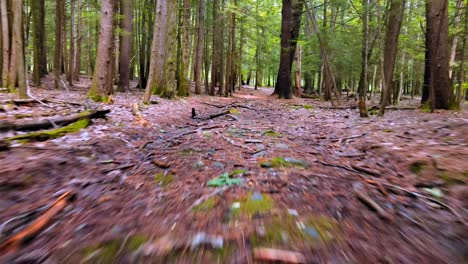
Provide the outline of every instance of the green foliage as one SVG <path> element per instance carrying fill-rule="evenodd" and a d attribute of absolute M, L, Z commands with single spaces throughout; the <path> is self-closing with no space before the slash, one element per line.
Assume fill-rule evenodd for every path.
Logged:
<path fill-rule="evenodd" d="M 239 185 L 241 184 L 241 180 L 239 179 L 232 179 L 228 173 L 223 173 L 223 174 L 209 181 L 208 180 L 207 186 L 214 187 L 218 187 L 235 185 Z"/>

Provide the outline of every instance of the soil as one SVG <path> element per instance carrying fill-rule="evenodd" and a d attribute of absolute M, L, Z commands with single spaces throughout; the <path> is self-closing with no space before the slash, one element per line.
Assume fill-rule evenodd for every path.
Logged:
<path fill-rule="evenodd" d="M 464 263 L 468 261 L 468 115 L 466 111 L 439 111 L 430 114 L 419 108 L 391 109 L 382 117 L 359 118 L 358 110 L 351 107 L 331 108 L 331 103 L 313 99 L 282 100 L 271 97 L 269 88 L 254 89 L 246 86 L 229 98 L 198 96 L 168 100 L 154 97 L 151 105 L 141 105 L 142 91 L 115 94 L 113 104 L 96 104 L 86 100 L 87 81 L 83 81 L 67 91 L 37 87 L 32 89 L 34 95 L 49 101 L 18 105 L 5 102 L 0 110 L 0 122 L 65 116 L 92 108 L 111 109 L 106 119 L 94 119 L 92 125 L 77 132 L 42 142 L 13 142 L 9 149 L 0 152 L 0 223 L 5 223 L 0 234 L 0 244 L 28 224 L 12 229 L 8 220 L 50 204 L 67 190 L 76 196 L 40 233 L 8 253 L 0 252 L 0 263 L 257 263 L 252 250 L 261 247 L 285 250 L 302 254 L 308 263 Z M 208 181 L 228 173 L 228 186 L 208 186 Z M 0 133 L 0 139 L 25 132 L 9 131 Z M 417 101 L 407 98 L 404 106 L 417 106 Z M 0 93 L 0 100 L 4 101 L 15 96 Z M 344 106 L 356 105 L 352 98 L 345 99 Z M 39 216 L 40 212 L 27 219 L 29 223 Z M 219 117 L 209 118 L 214 114 L 227 112 Z M 140 115 L 134 113 L 136 104 Z M 192 108 L 197 116 L 192 119 Z"/>

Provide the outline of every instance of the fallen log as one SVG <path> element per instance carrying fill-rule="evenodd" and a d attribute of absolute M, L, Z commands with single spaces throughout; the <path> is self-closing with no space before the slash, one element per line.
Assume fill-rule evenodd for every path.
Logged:
<path fill-rule="evenodd" d="M 25 228 L 16 234 L 12 236 L 4 242 L 0 244 L 0 256 L 5 254 L 10 253 L 18 249 L 22 244 L 31 239 L 35 237 L 41 231 L 47 226 L 49 225 L 53 218 L 61 212 L 68 204 L 72 199 L 73 195 L 71 192 L 67 192 L 62 195 L 41 215 Z"/>
<path fill-rule="evenodd" d="M 93 110 L 91 111 L 84 111 L 80 113 L 64 117 L 60 117 L 52 119 L 32 120 L 27 120 L 19 122 L 0 122 L 0 132 L 12 130 L 19 131 L 32 131 L 37 130 L 46 129 L 57 126 L 64 126 L 75 122 L 79 120 L 84 119 L 104 118 L 106 114 L 110 113 L 110 110 Z"/>
<path fill-rule="evenodd" d="M 76 132 L 83 128 L 86 128 L 89 124 L 89 119 L 82 119 L 66 126 L 50 130 L 38 131 L 16 136 L 9 137 L 4 139 L 4 141 L 9 142 L 17 140 L 20 141 L 44 141 L 64 136 L 66 134 Z"/>

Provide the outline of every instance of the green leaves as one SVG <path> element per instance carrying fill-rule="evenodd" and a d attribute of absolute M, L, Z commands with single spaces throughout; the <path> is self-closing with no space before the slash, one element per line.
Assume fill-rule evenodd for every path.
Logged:
<path fill-rule="evenodd" d="M 214 187 L 218 187 L 236 185 L 240 185 L 241 183 L 241 179 L 234 178 L 230 178 L 228 173 L 223 173 L 223 174 L 212 180 L 208 181 L 207 186 Z"/>

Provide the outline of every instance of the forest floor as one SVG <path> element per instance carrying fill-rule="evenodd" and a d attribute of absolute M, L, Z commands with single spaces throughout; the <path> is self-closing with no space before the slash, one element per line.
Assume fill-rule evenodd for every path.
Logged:
<path fill-rule="evenodd" d="M 246 87 L 229 98 L 198 96 L 174 100 L 155 98 L 152 105 L 141 105 L 141 92 L 116 94 L 112 105 L 69 104 L 61 102 L 85 102 L 87 82 L 68 91 L 33 87 L 32 92 L 39 98 L 47 98 L 46 105 L 35 103 L 20 105 L 5 102 L 0 109 L 0 123 L 67 115 L 95 107 L 110 109 L 107 119 L 94 119 L 92 125 L 77 132 L 42 142 L 15 142 L 7 149 L 0 151 L 0 263 L 255 263 L 278 260 L 293 263 L 465 263 L 468 259 L 468 115 L 466 111 L 438 111 L 432 114 L 419 109 L 389 110 L 384 117 L 359 118 L 356 108 L 331 109 L 329 102 L 311 99 L 278 100 L 268 95 L 273 91 L 267 88 L 256 90 Z M 25 243 L 5 246 L 5 241 L 49 215 L 48 223 Z M 75 196 L 64 203 L 53 202 L 69 191 Z M 23 133 L 0 131 L 0 139 Z M 0 100 L 5 101 L 13 95 L 0 94 Z M 191 118 L 192 108 L 196 110 L 197 118 Z M 223 113 L 219 117 L 209 118 L 215 113 Z M 52 211 L 62 204 L 63 210 Z"/>

